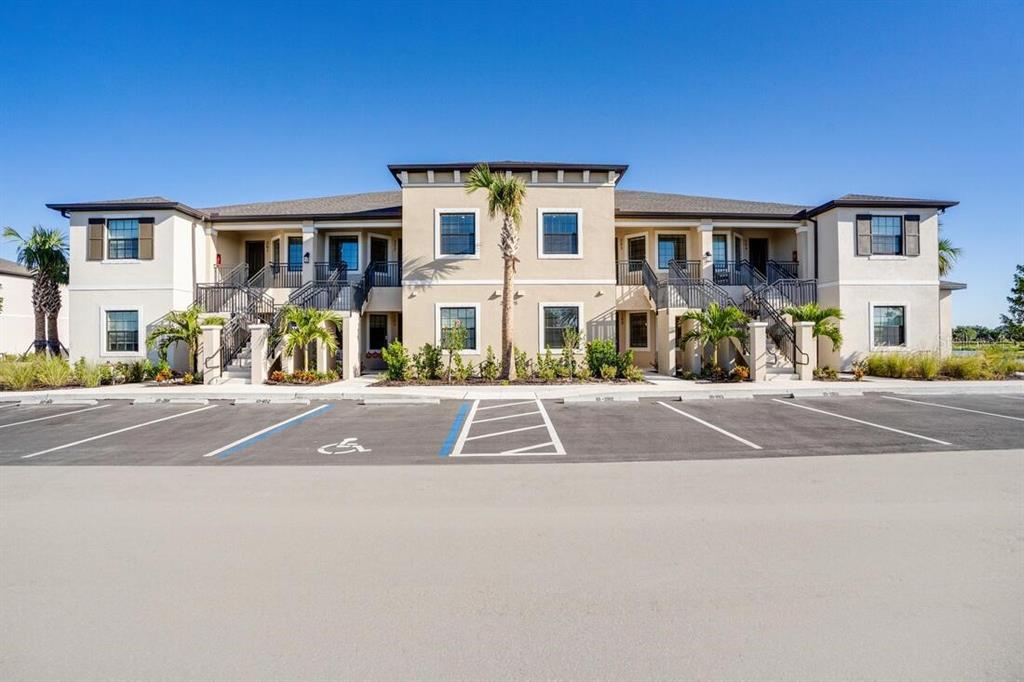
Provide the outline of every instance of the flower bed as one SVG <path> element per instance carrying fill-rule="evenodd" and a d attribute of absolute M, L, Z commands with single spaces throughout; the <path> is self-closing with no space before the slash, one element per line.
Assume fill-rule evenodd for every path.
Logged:
<path fill-rule="evenodd" d="M 175 374 L 164 364 L 155 367 L 148 359 L 131 362 L 99 364 L 80 359 L 72 365 L 64 358 L 42 354 L 28 354 L 21 356 L 7 356 L 0 359 L 0 390 L 18 391 L 49 390 L 61 388 L 91 388 L 103 385 L 116 385 L 156 380 L 170 383 L 175 380 Z M 201 375 L 197 378 L 186 373 L 176 380 L 180 383 L 189 383 L 190 379 L 201 382 Z"/>
<path fill-rule="evenodd" d="M 280 371 L 275 371 L 271 373 L 268 379 L 265 383 L 269 385 L 322 385 L 332 383 L 339 380 L 339 375 L 335 372 L 331 371 L 323 372 L 316 372 L 300 370 L 292 373 L 287 373 Z"/>
<path fill-rule="evenodd" d="M 936 353 L 922 352 L 904 352 L 894 351 L 873 353 L 855 365 L 855 370 L 873 376 L 907 379 L 928 380 L 996 380 L 1017 378 L 1017 373 L 1024 371 L 1024 362 L 1017 356 L 1015 351 L 1007 352 L 999 348 L 973 355 L 942 357 Z"/>

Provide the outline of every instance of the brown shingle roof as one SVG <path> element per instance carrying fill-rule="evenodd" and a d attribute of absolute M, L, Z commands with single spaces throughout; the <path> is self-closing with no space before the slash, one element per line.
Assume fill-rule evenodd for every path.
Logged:
<path fill-rule="evenodd" d="M 810 207 L 798 205 L 707 197 L 631 190 L 617 190 L 615 194 L 616 213 L 620 215 L 645 215 L 740 216 L 744 215 L 790 217 Z"/>
<path fill-rule="evenodd" d="M 14 261 L 0 258 L 0 274 L 10 276 L 27 277 L 31 277 L 32 273 L 29 269 Z"/>
<path fill-rule="evenodd" d="M 228 205 L 198 209 L 214 220 L 229 218 L 244 218 L 268 216 L 295 217 L 326 217 L 330 216 L 347 217 L 376 217 L 399 216 L 401 212 L 401 191 L 385 191 L 303 199 Z"/>

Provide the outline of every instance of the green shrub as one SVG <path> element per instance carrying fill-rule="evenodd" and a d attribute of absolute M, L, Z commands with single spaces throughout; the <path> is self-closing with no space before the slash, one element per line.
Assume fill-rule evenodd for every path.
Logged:
<path fill-rule="evenodd" d="M 620 376 L 624 378 L 628 378 L 627 372 L 630 367 L 635 367 L 634 357 L 634 353 L 632 349 L 630 349 L 618 355 L 616 362 Z"/>
<path fill-rule="evenodd" d="M 607 339 L 596 339 L 586 343 L 585 350 L 585 362 L 594 376 L 600 375 L 605 365 L 618 365 L 618 359 L 614 341 Z"/>
<path fill-rule="evenodd" d="M 442 351 L 440 347 L 428 343 L 423 345 L 418 353 L 414 354 L 413 359 L 413 363 L 416 369 L 417 377 L 422 380 L 432 380 L 439 379 L 442 365 Z"/>
<path fill-rule="evenodd" d="M 87 362 L 84 358 L 80 358 L 75 364 L 73 373 L 75 382 L 84 387 L 91 388 L 99 386 L 102 381 L 102 371 L 101 367 L 95 364 Z"/>
<path fill-rule="evenodd" d="M 11 360 L 4 360 L 0 365 L 0 385 L 4 386 L 10 390 L 19 391 L 27 390 L 33 388 L 36 382 L 37 370 L 35 363 L 31 361 Z"/>
<path fill-rule="evenodd" d="M 99 367 L 100 375 L 100 381 L 102 385 L 108 385 L 114 383 L 114 372 L 112 366 L 108 364 L 104 364 Z"/>
<path fill-rule="evenodd" d="M 974 380 L 986 378 L 988 375 L 985 358 L 981 355 L 972 355 L 968 356 L 951 356 L 944 359 L 942 365 L 942 373 L 947 376 L 956 379 Z"/>
<path fill-rule="evenodd" d="M 592 377 L 591 372 L 587 364 L 584 363 L 579 365 L 576 371 L 577 378 L 584 381 L 589 381 Z"/>
<path fill-rule="evenodd" d="M 570 378 L 572 378 L 576 375 L 577 365 L 575 354 L 579 346 L 580 338 L 580 334 L 578 330 L 573 328 L 565 328 L 563 331 L 562 366 L 564 369 L 564 374 Z"/>
<path fill-rule="evenodd" d="M 941 358 L 935 353 L 920 353 L 913 357 L 911 362 L 914 372 L 919 378 L 927 380 L 934 380 L 939 374 L 941 367 Z"/>
<path fill-rule="evenodd" d="M 386 364 L 386 377 L 391 380 L 399 381 L 407 379 L 410 372 L 411 359 L 404 345 L 400 341 L 395 340 L 382 349 L 381 354 L 383 359 Z"/>
<path fill-rule="evenodd" d="M 599 374 L 602 379 L 607 381 L 611 381 L 617 378 L 619 372 L 617 364 L 605 364 L 601 366 Z"/>
<path fill-rule="evenodd" d="M 532 378 L 533 374 L 533 369 L 532 364 L 526 352 L 514 347 L 513 348 L 514 363 L 516 376 L 521 379 L 525 379 Z"/>
<path fill-rule="evenodd" d="M 480 375 L 482 379 L 489 381 L 496 381 L 500 375 L 501 367 L 494 353 L 492 346 L 488 345 L 486 352 L 485 358 L 480 365 Z"/>
<path fill-rule="evenodd" d="M 58 356 L 46 356 L 36 362 L 36 377 L 38 381 L 42 386 L 50 388 L 59 388 L 68 385 L 71 381 L 73 377 L 73 372 L 67 361 Z"/>
<path fill-rule="evenodd" d="M 644 373 L 642 369 L 635 365 L 631 364 L 625 369 L 624 378 L 631 382 L 640 382 L 644 381 Z"/>
<path fill-rule="evenodd" d="M 461 354 L 455 353 L 453 360 L 453 365 L 451 369 L 451 379 L 460 382 L 465 382 L 473 375 L 474 367 L 473 362 L 465 362 Z"/>
<path fill-rule="evenodd" d="M 826 366 L 821 368 L 815 368 L 812 373 L 814 378 L 818 380 L 829 381 L 833 381 L 838 379 L 838 374 L 836 370 L 830 367 Z"/>

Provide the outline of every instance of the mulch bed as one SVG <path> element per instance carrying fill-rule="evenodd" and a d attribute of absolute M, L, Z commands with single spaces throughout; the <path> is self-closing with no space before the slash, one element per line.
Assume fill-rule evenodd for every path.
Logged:
<path fill-rule="evenodd" d="M 422 386 L 525 386 L 586 385 L 604 385 L 641 384 L 650 382 L 630 382 L 624 379 L 618 379 L 611 381 L 600 380 L 562 379 L 547 381 L 540 379 L 518 379 L 510 381 L 492 381 L 476 378 L 461 382 L 457 381 L 449 382 L 442 380 L 430 380 L 400 381 L 385 379 L 380 380 L 370 385 L 372 387 L 399 387 Z"/>

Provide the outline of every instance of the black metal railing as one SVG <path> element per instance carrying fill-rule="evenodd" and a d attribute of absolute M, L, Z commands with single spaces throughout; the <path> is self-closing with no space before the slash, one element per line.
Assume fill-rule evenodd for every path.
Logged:
<path fill-rule="evenodd" d="M 347 275 L 347 264 L 343 261 L 335 262 L 316 262 L 314 265 L 314 276 L 316 281 L 326 281 L 330 279 L 345 278 Z"/>
<path fill-rule="evenodd" d="M 654 301 L 657 308 L 665 307 L 663 289 L 657 275 L 645 259 L 642 263 L 642 280 L 647 289 L 651 300 Z"/>
<path fill-rule="evenodd" d="M 715 284 L 726 286 L 748 286 L 753 287 L 767 283 L 766 277 L 746 260 L 738 261 L 718 261 L 713 263 L 713 280 Z"/>
<path fill-rule="evenodd" d="M 401 286 L 401 263 L 398 261 L 372 261 L 367 267 L 364 272 L 364 282 L 367 292 L 374 287 L 397 287 Z"/>
<path fill-rule="evenodd" d="M 689 279 L 702 279 L 703 275 L 702 261 L 698 260 L 671 260 L 669 263 L 670 276 Z"/>
<path fill-rule="evenodd" d="M 296 288 L 302 285 L 302 265 L 298 263 L 292 263 L 270 262 L 248 280 L 247 285 L 256 289 L 279 288 Z"/>
<path fill-rule="evenodd" d="M 721 307 L 736 306 L 736 302 L 725 289 L 708 280 L 676 277 L 670 277 L 664 284 L 665 294 L 664 298 L 666 307 L 691 308 L 706 310 L 713 301 Z"/>
<path fill-rule="evenodd" d="M 743 309 L 750 316 L 767 323 L 767 335 L 781 354 L 790 359 L 793 365 L 807 365 L 810 361 L 810 357 L 798 346 L 795 328 L 782 315 L 777 289 L 772 284 L 752 290 L 744 302 Z"/>
<path fill-rule="evenodd" d="M 638 286 L 643 285 L 643 269 L 646 261 L 642 259 L 638 260 L 621 260 L 617 261 L 616 266 L 617 270 L 616 275 L 616 283 L 619 285 L 629 285 Z"/>
<path fill-rule="evenodd" d="M 769 260 L 767 263 L 767 271 L 766 276 L 769 283 L 782 279 L 797 279 L 799 276 L 799 263 L 795 261 L 781 261 Z"/>
<path fill-rule="evenodd" d="M 249 268 L 247 263 L 242 263 L 232 266 L 215 266 L 215 283 L 231 286 L 243 285 L 249 280 Z"/>

